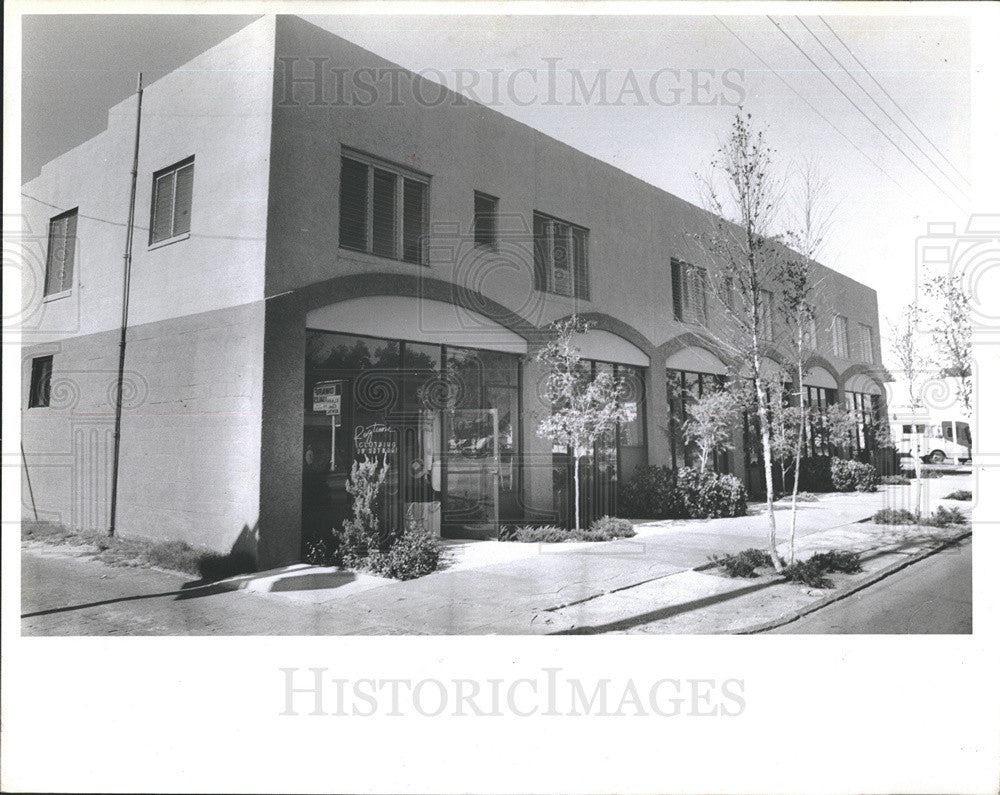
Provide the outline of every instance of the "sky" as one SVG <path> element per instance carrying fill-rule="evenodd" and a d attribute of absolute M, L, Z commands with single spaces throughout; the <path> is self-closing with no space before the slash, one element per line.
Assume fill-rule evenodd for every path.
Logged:
<path fill-rule="evenodd" d="M 818 259 L 879 292 L 882 335 L 914 293 L 915 247 L 928 222 L 953 221 L 962 228 L 969 212 L 970 124 L 970 30 L 965 17 L 754 16 L 308 16 L 308 20 L 395 62 L 455 87 L 463 69 L 480 76 L 472 95 L 490 102 L 490 70 L 501 70 L 501 87 L 494 108 L 688 201 L 702 204 L 698 173 L 705 170 L 739 103 L 763 126 L 782 173 L 793 174 L 797 165 L 808 161 L 828 182 L 826 201 L 833 210 L 831 226 Z M 23 50 L 22 182 L 36 175 L 41 165 L 106 128 L 107 109 L 133 93 L 136 71 L 143 71 L 147 84 L 253 21 L 254 16 L 44 16 L 24 17 Z M 569 104 L 573 69 L 589 84 L 605 69 L 609 101 Z M 516 77 L 512 94 L 503 87 L 518 68 L 538 69 L 540 96 L 535 100 L 528 76 Z M 545 104 L 549 66 L 556 68 L 556 104 Z M 691 70 L 713 70 L 696 74 L 710 92 L 693 88 Z M 676 105 L 665 101 L 671 87 L 678 88 Z M 628 83 L 635 88 L 612 104 Z M 726 102 L 704 104 L 714 95 Z"/>

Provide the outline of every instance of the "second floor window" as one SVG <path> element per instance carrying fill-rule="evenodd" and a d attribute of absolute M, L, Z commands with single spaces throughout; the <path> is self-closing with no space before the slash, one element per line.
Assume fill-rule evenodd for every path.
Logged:
<path fill-rule="evenodd" d="M 834 315 L 833 320 L 833 332 L 834 354 L 845 359 L 849 357 L 847 318 L 841 315 Z"/>
<path fill-rule="evenodd" d="M 535 289 L 556 294 L 590 300 L 588 253 L 588 230 L 539 213 L 534 213 L 534 236 L 535 248 L 534 281 Z"/>
<path fill-rule="evenodd" d="M 340 215 L 340 247 L 423 265 L 425 256 L 428 196 L 428 183 L 425 177 L 365 156 L 352 154 L 341 158 Z"/>
<path fill-rule="evenodd" d="M 74 209 L 52 218 L 49 223 L 48 246 L 46 257 L 46 268 L 44 292 L 46 296 L 70 290 L 72 288 L 75 257 L 77 221 L 78 211 Z"/>
<path fill-rule="evenodd" d="M 474 195 L 474 241 L 476 245 L 497 249 L 497 221 L 498 199 L 476 191 Z"/>
<path fill-rule="evenodd" d="M 193 157 L 155 173 L 153 179 L 153 191 L 150 230 L 150 245 L 190 233 L 194 161 Z"/>
<path fill-rule="evenodd" d="M 672 258 L 671 263 L 671 281 L 674 317 L 678 321 L 705 325 L 707 321 L 707 277 L 705 269 Z"/>
<path fill-rule="evenodd" d="M 859 325 L 859 354 L 862 361 L 870 364 L 874 362 L 873 351 L 873 345 L 872 328 L 865 325 Z"/>

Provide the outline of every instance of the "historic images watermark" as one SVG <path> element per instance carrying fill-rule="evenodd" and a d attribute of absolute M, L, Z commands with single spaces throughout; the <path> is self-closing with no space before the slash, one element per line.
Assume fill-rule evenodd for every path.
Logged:
<path fill-rule="evenodd" d="M 739 106 L 746 98 L 743 69 L 670 68 L 648 69 L 580 69 L 561 66 L 562 57 L 542 57 L 543 66 L 511 69 L 424 69 L 414 72 L 398 67 L 341 67 L 328 57 L 280 56 L 278 60 L 280 87 L 279 107 L 370 107 L 379 103 L 391 108 L 414 104 L 425 107 L 469 105 L 471 101 L 490 107 L 543 105 L 553 107 L 608 106 Z"/>
<path fill-rule="evenodd" d="M 280 668 L 281 716 L 371 717 L 375 716 L 536 717 L 738 717 L 747 710 L 745 680 L 734 678 L 663 678 L 647 682 L 630 678 L 583 678 L 563 675 L 563 668 L 542 668 L 537 676 L 514 678 L 340 678 L 326 667 Z"/>

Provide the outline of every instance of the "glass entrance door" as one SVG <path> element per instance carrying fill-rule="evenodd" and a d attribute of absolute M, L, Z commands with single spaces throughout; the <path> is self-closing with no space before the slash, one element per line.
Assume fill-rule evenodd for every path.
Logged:
<path fill-rule="evenodd" d="M 498 410 L 494 409 L 445 409 L 444 414 L 444 492 L 442 526 L 442 535 L 454 538 L 487 538 L 497 536 L 499 530 L 498 497 L 500 470 Z"/>

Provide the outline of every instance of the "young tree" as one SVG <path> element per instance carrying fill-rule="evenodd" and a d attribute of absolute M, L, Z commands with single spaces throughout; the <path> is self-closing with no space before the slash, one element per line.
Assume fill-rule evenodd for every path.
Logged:
<path fill-rule="evenodd" d="M 684 442 L 695 444 L 699 452 L 700 471 L 704 472 L 713 453 L 729 449 L 732 443 L 731 434 L 738 415 L 737 401 L 732 392 L 722 388 L 706 388 L 701 396 L 690 392 L 693 401 L 687 408 L 688 418 L 683 425 Z"/>
<path fill-rule="evenodd" d="M 813 265 L 832 222 L 834 208 L 827 203 L 828 181 L 819 175 L 814 165 L 807 161 L 800 170 L 800 183 L 798 195 L 793 197 L 792 229 L 785 235 L 789 250 L 781 262 L 779 277 L 781 288 L 779 295 L 779 310 L 788 331 L 788 344 L 794 369 L 797 392 L 797 404 L 790 413 L 797 428 L 792 452 L 794 469 L 792 495 L 789 560 L 795 562 L 795 541 L 797 521 L 797 501 L 808 414 L 804 379 L 806 361 L 817 343 L 812 337 L 815 322 L 814 297 L 819 287 Z"/>
<path fill-rule="evenodd" d="M 908 406 L 912 412 L 920 408 L 920 399 L 916 387 L 919 374 L 926 368 L 927 360 L 919 345 L 919 327 L 921 319 L 921 311 L 916 302 L 912 302 L 904 308 L 902 315 L 897 323 L 889 322 L 889 349 L 906 383 L 908 392 Z"/>
<path fill-rule="evenodd" d="M 844 408 L 841 404 L 836 404 L 829 407 L 826 414 L 828 439 L 836 448 L 841 457 L 850 458 L 858 442 L 858 436 L 861 419 L 856 410 Z"/>
<path fill-rule="evenodd" d="M 776 570 L 783 568 L 777 551 L 772 464 L 773 458 L 764 367 L 767 349 L 773 337 L 771 304 L 774 286 L 780 282 L 780 247 L 775 237 L 782 187 L 773 162 L 772 151 L 766 144 L 763 131 L 753 129 L 751 115 L 740 111 L 710 164 L 710 172 L 702 177 L 705 204 L 718 219 L 708 233 L 696 236 L 705 242 L 709 259 L 722 264 L 710 273 L 709 285 L 725 312 L 724 324 L 708 333 L 744 367 L 738 375 L 749 383 L 760 428 L 768 515 L 770 524 L 769 553 Z"/>
<path fill-rule="evenodd" d="M 636 415 L 635 405 L 627 401 L 629 390 L 623 380 L 602 372 L 591 378 L 589 368 L 584 364 L 580 352 L 573 343 L 573 334 L 585 334 L 589 329 L 589 324 L 575 316 L 551 325 L 556 336 L 538 352 L 537 360 L 549 368 L 545 386 L 551 405 L 550 414 L 539 424 L 538 435 L 567 447 L 573 456 L 574 466 L 574 492 L 575 530 L 580 530 L 580 504 L 579 479 L 580 459 L 590 452 L 598 440 L 607 433 L 613 431 L 618 423 L 632 421 Z"/>
<path fill-rule="evenodd" d="M 933 302 L 928 314 L 931 324 L 931 335 L 937 357 L 937 362 L 943 374 L 959 378 L 959 396 L 967 416 L 971 413 L 972 369 L 970 300 L 962 285 L 961 275 L 945 275 L 931 278 L 927 284 L 926 291 Z"/>

